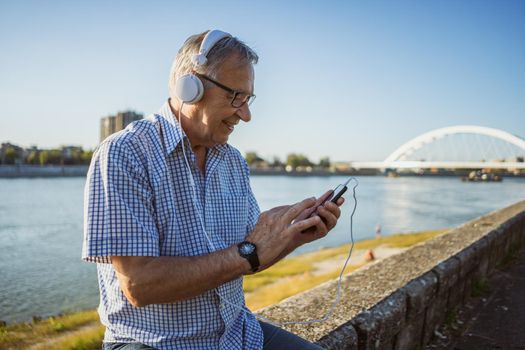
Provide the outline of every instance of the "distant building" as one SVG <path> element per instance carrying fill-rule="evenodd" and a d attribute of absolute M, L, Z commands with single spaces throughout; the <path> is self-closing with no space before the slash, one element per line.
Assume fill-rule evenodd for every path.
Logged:
<path fill-rule="evenodd" d="M 74 157 L 76 153 L 77 154 L 82 153 L 83 151 L 82 147 L 78 146 L 62 146 L 61 148 L 64 159 L 70 159 Z"/>
<path fill-rule="evenodd" d="M 9 143 L 2 143 L 0 147 L 0 164 L 23 164 L 25 156 L 27 152 L 23 148 L 13 144 Z"/>
<path fill-rule="evenodd" d="M 83 152 L 83 148 L 79 146 L 63 146 L 61 147 L 62 155 L 62 163 L 65 165 L 72 165 L 81 161 Z"/>
<path fill-rule="evenodd" d="M 101 118 L 100 125 L 100 142 L 102 141 L 110 135 L 118 131 L 123 130 L 126 126 L 134 121 L 139 120 L 143 118 L 143 114 L 140 114 L 133 111 L 126 111 L 124 112 L 119 112 L 115 115 L 111 115 L 106 117 Z"/>

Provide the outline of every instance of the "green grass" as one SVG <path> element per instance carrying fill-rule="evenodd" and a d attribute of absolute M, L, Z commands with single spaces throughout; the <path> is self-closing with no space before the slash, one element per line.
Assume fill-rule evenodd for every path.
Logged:
<path fill-rule="evenodd" d="M 340 267 L 323 273 L 312 273 L 315 263 L 327 260 L 341 259 L 341 264 L 349 250 L 349 244 L 337 247 L 325 249 L 285 259 L 263 272 L 245 277 L 244 287 L 246 294 L 247 305 L 253 310 L 274 304 L 284 299 L 314 287 L 324 282 L 338 278 L 340 271 Z M 96 310 L 89 310 L 60 316 L 52 317 L 38 322 L 13 324 L 6 327 L 0 327 L 0 349 L 26 349 L 34 345 L 34 350 L 91 350 L 100 349 L 104 331 L 104 327 L 100 324 Z M 359 250 L 373 249 L 381 245 L 400 248 L 405 248 L 432 238 L 447 230 L 436 230 L 417 233 L 391 235 L 383 238 L 357 242 L 354 249 Z M 348 266 L 345 272 L 348 273 L 360 266 Z M 49 339 L 54 340 L 52 344 L 44 342 Z"/>
<path fill-rule="evenodd" d="M 481 278 L 483 279 L 476 280 L 473 282 L 471 294 L 472 297 L 480 297 L 486 295 L 490 292 L 490 286 L 487 279 L 485 278 Z"/>
<path fill-rule="evenodd" d="M 504 268 L 514 261 L 517 257 L 520 250 L 518 245 L 511 245 L 508 252 L 503 258 L 496 266 L 499 270 L 500 269 Z"/>
<path fill-rule="evenodd" d="M 244 279 L 244 290 L 246 293 L 253 292 L 260 288 L 272 283 L 284 277 L 299 275 L 311 271 L 313 267 L 312 263 L 301 257 L 293 257 L 282 260 L 270 268 L 257 274 L 246 276 Z"/>
<path fill-rule="evenodd" d="M 289 297 L 310 289 L 330 280 L 337 278 L 340 274 L 340 267 L 329 272 L 317 275 L 307 274 L 291 276 L 291 277 L 284 278 L 270 285 L 264 286 L 260 288 L 255 292 L 246 295 L 246 305 L 252 310 L 257 310 L 262 308 L 279 302 Z M 348 273 L 356 269 L 361 266 L 348 266 L 345 272 Z"/>
<path fill-rule="evenodd" d="M 57 342 L 52 345 L 43 344 L 34 348 L 34 350 L 100 350 L 102 345 L 102 340 L 104 335 L 105 327 L 100 324 L 96 326 L 84 329 L 80 331 L 74 333 L 60 341 Z"/>
<path fill-rule="evenodd" d="M 448 312 L 446 316 L 445 323 L 446 326 L 448 327 L 452 327 L 456 322 L 458 317 L 458 313 L 457 308 L 454 308 L 454 309 Z"/>
<path fill-rule="evenodd" d="M 357 242 L 356 245 L 356 249 L 372 249 L 376 247 L 381 245 L 385 245 L 398 248 L 406 248 L 414 245 L 418 243 L 426 241 L 434 237 L 442 234 L 448 231 L 445 228 L 440 230 L 435 230 L 412 233 L 406 233 L 396 234 L 380 238 L 381 239 L 375 239 Z"/>
<path fill-rule="evenodd" d="M 90 310 L 59 316 L 51 317 L 41 321 L 30 323 L 19 323 L 0 328 L 0 349 L 9 348 L 18 349 L 22 349 L 43 339 L 54 337 L 67 331 L 71 331 L 88 324 L 99 320 L 96 310 Z"/>

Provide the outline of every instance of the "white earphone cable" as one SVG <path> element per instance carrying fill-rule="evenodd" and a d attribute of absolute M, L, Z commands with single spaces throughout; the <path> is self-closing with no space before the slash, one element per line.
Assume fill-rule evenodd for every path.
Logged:
<path fill-rule="evenodd" d="M 187 168 L 188 174 L 191 184 L 193 195 L 194 200 L 194 204 L 196 207 L 197 196 L 196 186 L 187 157 L 185 150 L 185 143 L 183 138 L 181 138 L 181 142 L 184 160 Z M 213 243 L 208 235 L 202 218 L 197 208 L 197 210 L 199 222 L 201 227 L 208 242 L 209 246 L 211 250 L 210 252 L 217 251 Z M 181 119 L 182 111 L 185 102 L 182 101 L 179 113 L 178 119 L 181 135 L 183 135 L 183 131 Z"/>

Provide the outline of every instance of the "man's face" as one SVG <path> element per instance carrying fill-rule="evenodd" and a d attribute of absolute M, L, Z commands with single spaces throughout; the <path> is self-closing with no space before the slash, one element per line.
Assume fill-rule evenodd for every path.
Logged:
<path fill-rule="evenodd" d="M 226 143 L 235 126 L 241 121 L 247 122 L 251 120 L 251 114 L 247 102 L 240 107 L 236 108 L 231 105 L 233 94 L 219 87 L 212 83 L 202 79 L 205 86 L 205 90 L 202 100 L 195 104 L 194 113 L 191 119 L 192 137 L 192 146 L 199 146 L 212 147 L 218 144 L 222 144 Z M 220 67 L 215 80 L 221 84 L 234 90 L 239 91 L 245 94 L 253 94 L 254 84 L 254 72 L 252 64 L 240 64 L 237 56 L 232 56 Z"/>

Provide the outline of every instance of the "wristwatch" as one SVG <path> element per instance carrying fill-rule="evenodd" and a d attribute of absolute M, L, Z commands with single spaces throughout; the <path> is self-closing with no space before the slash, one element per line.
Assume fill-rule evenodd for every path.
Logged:
<path fill-rule="evenodd" d="M 239 254 L 244 258 L 247 259 L 250 264 L 252 272 L 256 272 L 258 269 L 260 265 L 256 249 L 256 245 L 253 243 L 247 241 L 243 241 L 237 245 Z"/>

